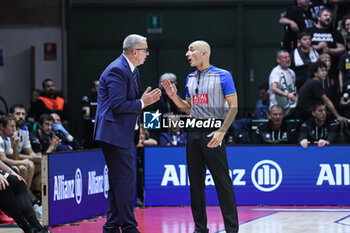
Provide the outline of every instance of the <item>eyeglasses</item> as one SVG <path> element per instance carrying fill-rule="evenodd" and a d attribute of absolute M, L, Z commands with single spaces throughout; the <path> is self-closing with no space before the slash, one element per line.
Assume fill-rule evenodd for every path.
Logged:
<path fill-rule="evenodd" d="M 149 53 L 149 48 L 136 48 L 133 50 L 142 50 L 146 52 L 147 53 Z"/>

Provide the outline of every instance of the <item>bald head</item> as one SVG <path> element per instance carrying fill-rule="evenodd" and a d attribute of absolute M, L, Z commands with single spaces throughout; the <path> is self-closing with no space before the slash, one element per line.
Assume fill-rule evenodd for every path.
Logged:
<path fill-rule="evenodd" d="M 202 40 L 199 40 L 192 43 L 192 45 L 198 50 L 202 52 L 208 52 L 206 53 L 208 58 L 210 57 L 211 50 L 210 46 L 207 42 Z"/>
<path fill-rule="evenodd" d="M 187 59 L 188 59 L 191 66 L 192 67 L 196 67 L 200 71 L 204 70 L 210 67 L 210 64 L 209 59 L 211 50 L 209 45 L 207 42 L 200 40 L 192 42 L 189 46 L 186 55 Z"/>

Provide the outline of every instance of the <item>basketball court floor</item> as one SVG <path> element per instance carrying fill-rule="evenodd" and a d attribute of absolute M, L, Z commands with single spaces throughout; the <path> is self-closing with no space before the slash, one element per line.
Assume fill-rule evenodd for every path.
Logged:
<path fill-rule="evenodd" d="M 350 233 L 350 207 L 288 207 L 284 206 L 276 207 L 267 207 L 243 206 L 238 208 L 240 227 L 240 233 L 342 233 Z M 190 207 L 151 207 L 147 208 L 141 208 L 135 209 L 135 213 L 141 233 L 193 233 L 194 229 Z M 57 226 L 49 229 L 54 233 L 97 233 L 102 232 L 102 227 L 106 217 L 101 217 L 93 218 L 61 226 Z M 225 233 L 224 227 L 219 207 L 211 206 L 207 207 L 208 225 L 211 233 Z M 0 225 L 0 233 L 23 233 L 17 226 L 8 226 Z"/>

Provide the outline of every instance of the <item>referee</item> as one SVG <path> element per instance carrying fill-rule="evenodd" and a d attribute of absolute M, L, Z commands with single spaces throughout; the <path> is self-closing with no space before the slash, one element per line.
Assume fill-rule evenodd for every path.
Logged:
<path fill-rule="evenodd" d="M 195 224 L 195 233 L 208 233 L 206 211 L 205 188 L 206 166 L 207 166 L 214 180 L 226 231 L 228 233 L 238 233 L 238 220 L 237 211 L 233 189 L 232 181 L 229 175 L 225 143 L 223 139 L 237 113 L 237 95 L 232 76 L 228 71 L 212 66 L 209 61 L 210 55 L 210 47 L 208 43 L 204 41 L 195 41 L 189 45 L 186 55 L 191 67 L 195 67 L 198 69 L 187 76 L 186 85 L 186 100 L 181 99 L 177 94 L 177 87 L 167 79 L 163 79 L 162 84 L 167 94 L 177 106 L 193 118 L 206 120 L 212 118 L 224 120 L 221 128 L 215 131 L 208 131 L 188 132 L 186 150 L 188 171 L 190 183 L 192 213 Z M 226 101 L 229 108 L 225 110 Z"/>

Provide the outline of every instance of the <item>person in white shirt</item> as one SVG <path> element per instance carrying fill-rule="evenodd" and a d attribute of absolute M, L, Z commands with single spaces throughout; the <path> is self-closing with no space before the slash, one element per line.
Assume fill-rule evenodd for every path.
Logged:
<path fill-rule="evenodd" d="M 276 60 L 278 64 L 276 67 L 274 67 L 270 74 L 269 79 L 270 108 L 275 105 L 278 105 L 282 107 L 285 117 L 289 116 L 293 113 L 296 106 L 297 101 L 295 81 L 296 81 L 295 72 L 288 67 L 291 65 L 291 60 L 290 55 L 286 50 L 282 50 L 277 53 L 277 58 Z"/>
<path fill-rule="evenodd" d="M 16 119 L 16 130 L 14 135 L 19 138 L 18 148 L 19 156 L 20 160 L 28 159 L 34 163 L 34 170 L 33 185 L 32 189 L 40 193 L 41 187 L 41 155 L 35 153 L 32 149 L 31 144 L 29 138 L 29 131 L 26 125 L 25 126 L 26 112 L 25 107 L 21 104 L 13 104 L 10 108 L 10 112 Z"/>
<path fill-rule="evenodd" d="M 19 154 L 18 150 L 19 138 L 14 135 L 16 128 L 16 122 L 15 117 L 11 116 L 4 116 L 0 118 L 0 160 L 14 167 L 25 180 L 28 187 L 31 187 L 32 182 L 34 174 L 34 163 L 28 159 L 19 159 Z"/>

